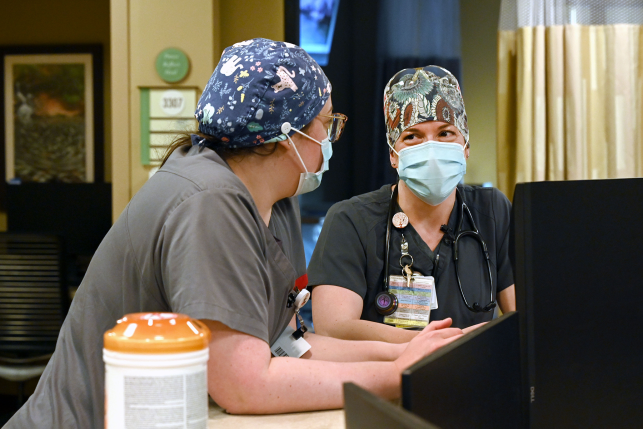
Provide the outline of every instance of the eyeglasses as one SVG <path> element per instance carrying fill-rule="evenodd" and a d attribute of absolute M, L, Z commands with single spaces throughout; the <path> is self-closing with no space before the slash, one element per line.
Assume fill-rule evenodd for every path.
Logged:
<path fill-rule="evenodd" d="M 332 121 L 328 129 L 328 137 L 331 143 L 337 142 L 341 136 L 345 125 L 348 119 L 346 115 L 339 113 L 335 113 L 331 115 L 325 115 L 321 114 L 318 116 L 332 118 Z"/>

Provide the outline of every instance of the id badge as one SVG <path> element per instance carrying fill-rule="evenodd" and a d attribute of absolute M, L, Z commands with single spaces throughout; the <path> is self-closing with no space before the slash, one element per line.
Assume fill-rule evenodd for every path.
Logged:
<path fill-rule="evenodd" d="M 274 357 L 290 357 L 299 358 L 311 348 L 311 346 L 303 337 L 295 339 L 292 334 L 296 331 L 292 327 L 288 326 L 286 328 L 277 340 L 271 347 L 271 352 Z"/>
<path fill-rule="evenodd" d="M 402 328 L 422 328 L 428 325 L 430 317 L 430 312 L 432 308 L 437 308 L 437 300 L 435 292 L 435 285 L 433 276 L 422 276 L 414 274 L 409 287 L 406 279 L 402 276 L 389 276 L 389 292 L 397 296 L 398 302 L 398 306 L 396 311 L 390 315 L 384 318 L 384 323 Z"/>

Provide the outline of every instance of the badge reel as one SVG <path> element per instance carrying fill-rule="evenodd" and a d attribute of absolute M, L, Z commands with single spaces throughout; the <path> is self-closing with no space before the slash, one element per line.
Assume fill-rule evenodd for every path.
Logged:
<path fill-rule="evenodd" d="M 311 345 L 303 338 L 304 334 L 307 330 L 304 321 L 299 312 L 299 311 L 308 301 L 310 297 L 310 292 L 306 289 L 296 293 L 298 289 L 294 289 L 288 296 L 287 308 L 294 307 L 295 313 L 299 321 L 300 327 L 295 331 L 291 326 L 287 326 L 275 343 L 271 347 L 272 355 L 276 357 L 290 357 L 299 358 L 311 348 Z"/>
<path fill-rule="evenodd" d="M 295 314 L 299 322 L 300 326 L 292 335 L 295 340 L 301 339 L 306 331 L 307 333 L 307 328 L 304 321 L 302 316 L 300 314 L 300 310 L 308 301 L 310 297 L 310 292 L 306 289 L 302 289 L 299 293 L 295 295 L 294 291 L 289 294 L 287 306 L 289 308 L 294 306 L 295 310 Z"/>

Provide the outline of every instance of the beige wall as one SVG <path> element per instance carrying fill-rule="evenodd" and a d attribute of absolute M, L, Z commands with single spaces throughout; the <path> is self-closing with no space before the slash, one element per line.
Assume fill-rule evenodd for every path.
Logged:
<path fill-rule="evenodd" d="M 463 84 L 463 96 L 465 101 L 470 131 L 471 153 L 465 178 L 467 183 L 481 183 L 490 181 L 497 187 L 496 150 L 496 67 L 497 45 L 497 30 L 501 0 L 460 0 L 461 10 L 461 21 Z"/>
<path fill-rule="evenodd" d="M 192 0 L 188 2 L 178 2 L 174 0 L 129 0 L 130 70 L 129 80 L 130 92 L 130 154 L 131 166 L 130 199 L 148 179 L 150 167 L 142 166 L 140 158 L 140 98 L 139 87 L 169 87 L 176 86 L 164 82 L 156 73 L 155 64 L 156 55 L 164 49 L 171 47 L 178 48 L 185 52 L 190 60 L 190 70 L 186 78 L 176 85 L 181 86 L 189 86 L 201 88 L 208 80 L 214 68 L 214 53 L 219 51 L 218 17 L 218 0 Z"/>
<path fill-rule="evenodd" d="M 103 45 L 104 52 L 103 59 L 104 64 L 103 73 L 104 83 L 105 159 L 105 172 L 106 180 L 111 181 L 111 143 L 110 86 L 109 48 L 110 44 L 109 17 L 109 0 L 60 0 L 54 1 L 46 0 L 13 1 L 3 0 L 0 9 L 0 45 L 42 45 L 79 44 L 98 43 Z M 6 230 L 6 217 L 5 213 L 0 212 L 0 231 Z"/>
<path fill-rule="evenodd" d="M 113 150 L 113 218 L 117 218 L 129 200 L 147 180 L 150 168 L 140 163 L 140 87 L 171 87 L 157 76 L 154 65 L 157 54 L 165 48 L 174 47 L 182 49 L 190 59 L 190 71 L 186 79 L 175 85 L 197 87 L 199 93 L 209 78 L 219 58 L 223 48 L 236 42 L 255 37 L 264 37 L 280 40 L 284 38 L 283 0 L 193 0 L 180 2 L 172 0 L 111 0 L 112 19 L 111 24 L 112 50 Z"/>
<path fill-rule="evenodd" d="M 284 0 L 220 0 L 221 25 L 220 30 L 221 49 L 243 40 L 259 37 L 275 40 L 284 40 Z"/>

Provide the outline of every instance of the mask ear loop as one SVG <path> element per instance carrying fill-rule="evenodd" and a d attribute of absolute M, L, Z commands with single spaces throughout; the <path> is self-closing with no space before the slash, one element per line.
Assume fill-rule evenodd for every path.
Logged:
<path fill-rule="evenodd" d="M 292 127 L 290 123 L 289 122 L 285 122 L 284 124 L 283 122 L 281 129 L 282 133 L 286 135 L 291 142 L 293 142 L 292 141 L 289 136 L 289 131 L 294 131 L 306 137 L 315 142 L 321 146 L 323 146 L 323 144 L 310 136 Z"/>
<path fill-rule="evenodd" d="M 281 129 L 282 133 L 284 133 L 289 141 L 289 143 L 294 149 L 300 161 L 303 166 L 306 173 L 309 173 L 305 164 L 291 138 L 288 133 L 292 130 L 297 132 L 303 135 L 320 144 L 321 146 L 321 144 L 311 137 L 307 136 L 306 134 L 299 131 L 291 127 L 291 125 L 289 122 L 285 122 L 284 124 L 283 122 Z"/>
<path fill-rule="evenodd" d="M 389 134 L 390 133 L 386 133 L 386 137 L 387 143 L 391 150 L 399 157 L 399 154 L 390 143 Z"/>
<path fill-rule="evenodd" d="M 290 136 L 287 135 L 288 141 L 289 139 L 289 144 L 293 147 L 301 163 L 304 167 L 306 173 L 308 173 L 308 171 L 305 164 L 292 140 L 291 140 Z"/>

